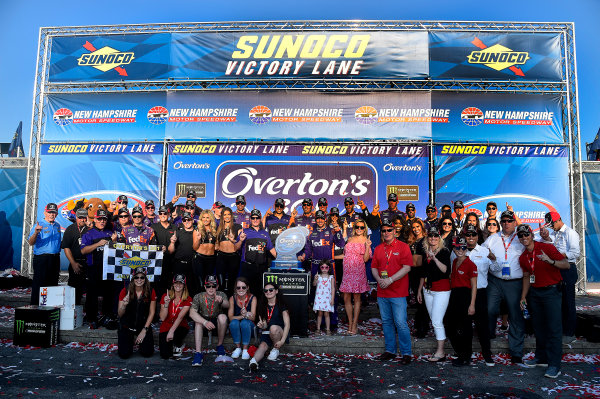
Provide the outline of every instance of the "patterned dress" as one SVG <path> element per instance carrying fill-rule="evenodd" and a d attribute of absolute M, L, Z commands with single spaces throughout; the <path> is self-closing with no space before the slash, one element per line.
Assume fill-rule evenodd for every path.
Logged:
<path fill-rule="evenodd" d="M 347 243 L 344 249 L 343 270 L 343 278 L 340 287 L 340 292 L 355 293 L 361 293 L 369 291 L 364 259 L 365 247 L 365 243 L 353 242 L 350 243 Z M 369 253 L 372 257 L 372 251 L 369 247 Z"/>
<path fill-rule="evenodd" d="M 334 308 L 331 303 L 332 293 L 333 275 L 329 275 L 328 277 L 324 278 L 320 275 L 317 277 L 317 281 L 315 297 L 313 309 L 315 311 L 320 311 L 333 312 Z"/>

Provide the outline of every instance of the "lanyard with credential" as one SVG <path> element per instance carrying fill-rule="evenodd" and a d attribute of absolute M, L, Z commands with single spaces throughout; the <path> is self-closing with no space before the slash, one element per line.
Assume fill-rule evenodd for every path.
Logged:
<path fill-rule="evenodd" d="M 508 259 L 508 250 L 510 247 L 512 243 L 512 242 L 516 236 L 516 234 L 514 234 L 508 244 L 508 247 L 505 243 L 504 238 L 501 234 L 501 237 L 504 249 L 505 249 L 505 261 L 509 260 Z"/>

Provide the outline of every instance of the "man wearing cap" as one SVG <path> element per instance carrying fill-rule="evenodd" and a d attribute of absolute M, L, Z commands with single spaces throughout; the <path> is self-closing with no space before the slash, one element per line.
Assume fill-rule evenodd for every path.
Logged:
<path fill-rule="evenodd" d="M 377 297 L 383 325 L 385 352 L 378 358 L 384 362 L 395 358 L 397 351 L 396 334 L 397 334 L 402 357 L 399 363 L 406 365 L 411 362 L 412 356 L 410 330 L 407 323 L 407 300 L 409 287 L 408 274 L 413 264 L 411 251 L 408 245 L 396 239 L 394 235 L 394 230 L 391 219 L 382 218 L 381 227 L 382 243 L 375 248 L 371 265 L 372 273 L 378 284 Z"/>
<path fill-rule="evenodd" d="M 490 250 L 478 244 L 478 232 L 475 226 L 467 224 L 464 228 L 462 234 L 466 238 L 467 255 L 472 262 L 477 266 L 477 292 L 475 306 L 474 320 L 478 338 L 480 343 L 485 364 L 490 367 L 494 366 L 494 362 L 492 358 L 490 342 L 490 336 L 488 316 L 488 304 L 487 297 L 488 275 L 491 261 L 488 257 Z M 451 254 L 451 262 L 454 262 L 456 255 L 454 251 Z"/>
<path fill-rule="evenodd" d="M 244 229 L 250 227 L 250 212 L 246 210 L 246 200 L 244 195 L 238 195 L 236 198 L 236 209 L 233 213 L 235 223 L 241 225 Z"/>
<path fill-rule="evenodd" d="M 36 222 L 36 224 L 31 230 L 28 242 L 33 248 L 34 255 L 32 264 L 34 273 L 32 285 L 31 300 L 31 305 L 38 305 L 40 287 L 45 286 L 57 286 L 60 270 L 61 226 L 55 221 L 59 207 L 54 203 L 48 203 L 44 210 L 44 219 Z"/>
<path fill-rule="evenodd" d="M 113 230 L 118 232 L 118 236 L 120 239 L 120 233 L 123 229 L 132 224 L 132 220 L 128 208 L 124 207 L 117 211 L 117 214 L 114 221 L 112 225 Z M 106 227 L 111 227 L 111 224 Z"/>
<path fill-rule="evenodd" d="M 526 224 L 521 224 L 517 229 L 518 237 L 525 250 L 518 260 L 523 271 L 522 290 L 520 301 L 522 309 L 527 306 L 532 319 L 536 343 L 535 358 L 525 360 L 524 365 L 528 367 L 547 367 L 545 377 L 554 378 L 561 374 L 560 369 L 562 354 L 562 327 L 561 314 L 557 310 L 561 305 L 561 283 L 562 279 L 561 271 L 569 268 L 569 263 L 565 255 L 560 253 L 552 244 L 535 241 L 531 227 Z"/>
<path fill-rule="evenodd" d="M 170 244 L 170 239 L 175 233 L 175 227 L 169 220 L 170 215 L 169 208 L 164 205 L 159 207 L 158 213 L 159 223 L 154 223 L 151 227 L 155 234 L 157 245 L 162 246 L 164 254 L 163 258 L 161 275 L 158 283 L 156 287 L 157 294 L 160 298 L 170 286 L 173 274 L 172 267 L 173 258 L 167 249 Z"/>
<path fill-rule="evenodd" d="M 324 197 L 320 197 L 317 204 L 318 210 L 322 210 L 323 212 L 327 213 L 327 209 L 328 203 L 327 199 Z"/>
<path fill-rule="evenodd" d="M 196 279 L 193 270 L 192 261 L 196 252 L 193 247 L 194 227 L 192 215 L 188 212 L 184 212 L 181 217 L 181 223 L 176 226 L 174 234 L 170 238 L 168 247 L 168 251 L 173 260 L 172 265 L 172 269 L 173 275 L 181 274 L 184 275 L 189 283 L 188 288 L 190 292 L 197 292 Z"/>
<path fill-rule="evenodd" d="M 512 363 L 521 365 L 522 361 L 525 328 L 519 301 L 521 297 L 523 272 L 519 263 L 519 259 L 525 247 L 517 240 L 515 214 L 509 210 L 502 212 L 500 221 L 502 230 L 497 233 L 490 235 L 483 245 L 490 250 L 489 258 L 492 262 L 489 268 L 487 293 L 488 297 L 488 317 L 490 336 L 495 335 L 496 321 L 499 313 L 500 303 L 504 300 L 507 304 L 509 320 L 508 340 Z"/>
<path fill-rule="evenodd" d="M 220 223 L 222 209 L 225 208 L 221 201 L 217 201 L 212 205 L 211 210 L 214 214 L 216 225 L 216 227 L 218 227 Z"/>
<path fill-rule="evenodd" d="M 431 227 L 436 226 L 436 228 L 439 224 L 439 220 L 438 216 L 437 209 L 434 204 L 429 204 L 426 208 L 426 213 L 427 217 L 424 221 L 423 220 L 426 231 L 428 231 Z"/>
<path fill-rule="evenodd" d="M 240 275 L 248 279 L 250 284 L 250 290 L 253 294 L 258 295 L 262 289 L 262 276 L 267 267 L 267 250 L 276 259 L 276 252 L 268 232 L 261 228 L 261 212 L 257 209 L 251 210 L 251 226 L 241 232 L 235 245 L 235 251 L 242 249 Z"/>
<path fill-rule="evenodd" d="M 196 226 L 199 219 L 199 214 L 195 213 L 198 208 L 193 200 L 188 199 L 185 204 L 183 208 L 183 212 L 178 215 L 174 220 L 173 223 L 178 226 L 182 223 L 183 214 L 186 213 L 190 216 L 193 222 L 193 225 Z"/>
<path fill-rule="evenodd" d="M 102 280 L 103 266 L 103 257 L 104 245 L 111 241 L 116 241 L 118 235 L 107 227 L 108 215 L 105 210 L 101 209 L 96 211 L 94 222 L 94 226 L 83 235 L 81 239 L 81 251 L 82 255 L 86 255 L 87 265 L 88 291 L 86 295 L 86 317 L 91 329 L 96 329 L 98 326 L 98 297 L 103 295 L 102 310 L 104 318 L 107 322 L 111 320 L 114 312 L 113 305 L 115 305 L 114 298 L 113 283 Z"/>
<path fill-rule="evenodd" d="M 353 198 L 349 196 L 344 199 L 345 214 L 341 215 L 341 220 L 343 224 L 346 228 L 346 235 L 349 236 L 352 234 L 352 231 L 355 221 L 359 220 L 363 220 L 371 230 L 377 228 L 378 224 L 377 217 L 373 214 L 370 213 L 367 207 L 362 200 L 358 200 L 358 204 L 361 210 L 360 213 L 355 211 L 355 206 Z"/>
<path fill-rule="evenodd" d="M 396 193 L 390 193 L 388 196 L 388 209 L 382 210 L 384 211 L 379 211 L 378 204 L 374 209 L 373 215 L 374 214 L 378 213 L 380 217 L 379 218 L 380 224 L 385 219 L 389 221 L 393 221 L 395 217 L 399 216 L 406 226 L 407 214 L 397 209 L 398 202 L 398 198 Z"/>
<path fill-rule="evenodd" d="M 89 229 L 87 226 L 88 213 L 86 209 L 81 208 L 76 211 L 76 219 L 74 223 L 67 227 L 63 235 L 61 246 L 69 263 L 68 273 L 69 273 L 68 285 L 75 288 L 75 297 L 77 306 L 81 303 L 81 298 L 83 294 L 83 289 L 86 277 L 86 261 L 84 256 L 81 252 L 81 238 Z"/>
<path fill-rule="evenodd" d="M 291 216 L 284 213 L 285 206 L 285 202 L 282 197 L 275 200 L 274 207 L 275 211 L 271 212 L 270 208 L 266 213 L 263 221 L 265 228 L 269 234 L 272 242 L 274 244 L 277 238 L 281 233 L 289 228 L 294 226 Z"/>
<path fill-rule="evenodd" d="M 486 230 L 486 223 L 487 219 L 496 219 L 497 217 L 497 204 L 493 201 L 491 201 L 487 203 L 486 208 L 486 213 L 487 217 L 483 218 L 480 222 L 480 226 L 481 230 Z"/>
<path fill-rule="evenodd" d="M 204 354 L 202 352 L 202 340 L 205 328 L 209 332 L 217 329 L 218 339 L 216 348 L 217 356 L 216 361 L 220 361 L 226 354 L 223 344 L 225 333 L 227 329 L 227 317 L 223 310 L 229 309 L 229 302 L 227 296 L 224 292 L 218 290 L 218 281 L 216 275 L 208 275 L 204 282 L 204 287 L 206 291 L 195 295 L 193 299 L 189 314 L 191 319 L 195 322 L 194 334 L 195 342 L 195 353 L 193 359 L 192 366 L 201 366 L 203 361 Z"/>
<path fill-rule="evenodd" d="M 311 198 L 305 198 L 302 202 L 302 207 L 303 213 L 299 216 L 297 216 L 297 211 L 294 209 L 292 213 L 293 223 L 297 226 L 302 226 L 306 227 L 311 232 L 315 223 L 316 223 L 314 210 L 313 207 L 313 203 Z"/>
<path fill-rule="evenodd" d="M 459 234 L 461 232 L 465 222 L 466 218 L 466 216 L 464 210 L 464 205 L 462 201 L 459 200 L 454 202 L 454 209 L 456 217 L 454 219 L 455 226 L 457 226 L 457 230 Z"/>
<path fill-rule="evenodd" d="M 450 207 L 451 206 L 446 204 L 441 207 L 441 216 L 445 216 L 453 218 L 452 217 L 452 208 Z"/>
<path fill-rule="evenodd" d="M 123 243 L 130 245 L 135 245 L 135 244 L 144 246 L 157 244 L 156 238 L 152 228 L 144 224 L 143 218 L 144 218 L 142 207 L 137 206 L 132 209 L 131 215 L 133 220 L 133 224 L 122 229 L 120 236 L 117 241 Z"/>
<path fill-rule="evenodd" d="M 177 211 L 177 215 L 180 217 L 184 212 L 188 212 L 194 215 L 198 215 L 202 212 L 202 208 L 198 207 L 196 203 L 197 196 L 195 190 L 189 189 L 186 195 L 186 201 L 185 205 L 175 205 L 180 198 L 180 194 L 175 194 L 170 202 L 165 205 L 172 211 L 174 210 Z M 193 206 L 193 212 L 190 212 L 189 206 Z M 191 201 L 191 203 L 188 202 Z"/>
<path fill-rule="evenodd" d="M 545 219 L 546 225 L 540 231 L 541 238 L 546 242 L 552 242 L 558 251 L 566 257 L 569 264 L 569 268 L 560 270 L 563 279 L 562 292 L 562 311 L 563 343 L 570 344 L 575 340 L 576 311 L 575 304 L 575 286 L 578 278 L 576 262 L 580 255 L 579 234 L 569 227 L 563 222 L 559 213 L 554 211 L 546 214 Z M 552 236 L 546 227 L 552 227 Z"/>
<path fill-rule="evenodd" d="M 128 197 L 125 195 L 119 195 L 116 201 L 111 202 L 108 208 L 108 212 L 110 217 L 109 218 L 108 222 L 116 221 L 117 217 L 119 211 L 124 208 L 127 209 L 128 201 Z"/>
<path fill-rule="evenodd" d="M 153 200 L 147 200 L 144 205 L 145 209 L 145 216 L 143 220 L 143 222 L 146 226 L 150 227 L 153 223 L 158 223 L 159 221 L 158 215 L 155 214 L 155 205 Z"/>

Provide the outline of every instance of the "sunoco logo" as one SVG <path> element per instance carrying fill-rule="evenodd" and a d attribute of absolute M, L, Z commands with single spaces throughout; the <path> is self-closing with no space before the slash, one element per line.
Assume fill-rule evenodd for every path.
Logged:
<path fill-rule="evenodd" d="M 120 76 L 128 76 L 126 70 L 121 66 L 130 64 L 135 57 L 133 52 L 121 52 L 113 48 L 107 46 L 97 49 L 89 42 L 87 40 L 83 47 L 91 53 L 84 54 L 77 60 L 79 66 L 90 66 L 104 72 L 114 69 Z"/>
<path fill-rule="evenodd" d="M 143 267 L 147 267 L 151 262 L 150 260 L 145 260 L 141 258 L 136 256 L 137 257 L 133 257 L 126 259 L 122 259 L 119 261 L 119 265 L 128 267 L 133 268 Z"/>
<path fill-rule="evenodd" d="M 497 71 L 501 71 L 507 68 L 513 72 L 516 76 L 525 76 L 522 70 L 515 65 L 524 65 L 530 58 L 528 52 L 519 52 L 498 44 L 488 47 L 480 39 L 476 37 L 471 43 L 482 50 L 480 50 L 471 52 L 467 57 L 468 64 L 482 64 Z"/>

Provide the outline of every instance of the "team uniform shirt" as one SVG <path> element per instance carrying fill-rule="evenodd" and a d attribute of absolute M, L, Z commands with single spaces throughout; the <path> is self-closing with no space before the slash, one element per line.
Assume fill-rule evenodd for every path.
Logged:
<path fill-rule="evenodd" d="M 567 255 L 568 262 L 572 263 L 576 262 L 580 255 L 579 237 L 578 233 L 571 228 L 564 224 L 557 232 L 553 230 L 550 231 L 550 237 L 555 247 L 559 252 Z"/>
<path fill-rule="evenodd" d="M 464 225 L 465 225 L 466 219 L 466 215 L 465 215 L 461 218 L 463 219 L 453 218 L 453 220 L 458 232 L 461 232 Z"/>
<path fill-rule="evenodd" d="M 426 232 L 427 231 L 432 227 L 438 227 L 439 225 L 439 218 L 435 218 L 430 220 L 428 219 L 427 219 L 423 221 Z"/>
<path fill-rule="evenodd" d="M 146 302 L 137 298 L 135 294 L 133 300 L 130 300 L 123 315 L 120 319 L 122 326 L 128 328 L 135 328 L 137 332 L 144 327 L 148 317 L 151 303 L 155 301 L 157 297 L 155 292 L 152 288 L 150 296 L 150 300 Z M 123 301 L 128 294 L 128 288 L 123 288 L 120 292 L 119 297 L 119 301 Z"/>
<path fill-rule="evenodd" d="M 246 236 L 246 238 L 242 246 L 242 252 L 241 261 L 244 262 L 256 264 L 265 264 L 267 261 L 267 257 L 266 252 L 274 248 L 270 236 L 266 230 L 256 230 L 253 228 L 243 229 Z"/>
<path fill-rule="evenodd" d="M 519 279 L 523 277 L 522 270 L 519 263 L 519 256 L 523 253 L 524 247 L 519 241 L 515 229 L 515 232 L 510 236 L 505 236 L 500 232 L 490 235 L 483 245 L 493 252 L 496 258 L 496 261 L 490 264 L 490 274 L 498 278 L 508 280 Z M 509 269 L 509 274 L 503 273 L 503 268 L 505 264 Z"/>
<path fill-rule="evenodd" d="M 169 331 L 177 319 L 177 318 L 185 306 L 191 306 L 193 300 L 189 297 L 185 300 L 181 300 L 179 304 L 175 304 L 173 299 L 170 300 L 168 307 L 168 314 L 164 321 L 161 323 L 159 332 L 161 333 Z M 178 327 L 189 328 L 188 324 L 187 317 L 183 317 Z M 162 296 L 160 303 L 160 306 L 164 306 L 165 302 L 165 297 L 169 294 L 167 293 Z"/>
<path fill-rule="evenodd" d="M 490 264 L 492 263 L 487 256 L 488 256 L 490 250 L 477 244 L 473 249 L 467 249 L 467 255 L 472 262 L 477 266 L 478 275 L 477 280 L 477 289 L 486 288 L 488 284 L 488 280 L 487 276 L 489 271 Z M 452 250 L 451 259 L 452 263 L 457 256 Z"/>
<path fill-rule="evenodd" d="M 56 222 L 50 223 L 44 219 L 38 222 L 42 228 L 36 239 L 33 249 L 33 255 L 56 254 L 60 253 L 61 247 L 61 226 Z M 31 230 L 29 237 L 33 235 L 35 231 L 35 225 Z"/>
<path fill-rule="evenodd" d="M 344 250 L 345 242 L 344 240 L 344 245 L 340 246 L 337 245 L 335 241 L 334 242 L 334 246 L 333 253 L 334 257 L 339 255 L 343 255 L 344 254 Z M 334 226 L 332 225 L 327 226 L 332 230 L 334 229 Z M 343 235 L 342 236 L 343 238 Z"/>
<path fill-rule="evenodd" d="M 537 288 L 540 288 L 556 284 L 562 281 L 562 277 L 559 269 L 553 265 L 539 259 L 537 256 L 541 255 L 542 251 L 552 259 L 556 261 L 564 260 L 564 256 L 551 244 L 534 241 L 534 248 L 532 252 L 525 250 L 519 258 L 520 265 L 523 271 L 528 272 L 536 280 L 530 285 Z"/>
<path fill-rule="evenodd" d="M 329 260 L 333 259 L 333 255 L 334 244 L 342 248 L 345 244 L 341 231 L 335 231 L 326 226 L 322 230 L 315 226 L 314 230 L 307 238 L 303 253 L 304 253 L 307 259 L 311 259 L 313 263 L 320 263 L 321 260 Z"/>
<path fill-rule="evenodd" d="M 187 231 L 182 224 L 181 226 L 177 227 L 176 230 L 177 241 L 175 243 L 175 250 L 173 254 L 174 259 L 184 261 L 190 261 L 196 252 L 193 248 L 193 238 L 194 230 Z"/>
<path fill-rule="evenodd" d="M 84 259 L 84 257 L 81 252 L 81 247 L 82 237 L 89 229 L 86 224 L 80 228 L 77 225 L 77 223 L 73 223 L 64 231 L 61 247 L 62 249 L 69 248 L 71 251 L 73 258 L 77 260 Z"/>
<path fill-rule="evenodd" d="M 388 208 L 388 209 L 384 210 L 380 212 L 380 219 L 382 220 L 386 219 L 390 221 L 392 221 L 398 217 L 399 216 L 400 216 L 400 220 L 405 224 L 405 223 L 407 219 L 407 214 L 397 209 L 396 210 L 392 210 Z"/>
<path fill-rule="evenodd" d="M 179 215 L 174 219 L 173 224 L 177 226 L 182 225 L 182 215 Z M 196 227 L 198 223 L 199 219 L 199 214 L 196 214 L 196 213 L 192 216 L 193 222 L 193 226 Z"/>
<path fill-rule="evenodd" d="M 409 246 L 401 241 L 394 239 L 391 244 L 382 243 L 375 248 L 371 265 L 371 269 L 376 269 L 380 276 L 385 271 L 388 277 L 392 277 L 396 273 L 401 270 L 404 265 L 413 266 L 413 258 Z M 394 281 L 391 285 L 384 289 L 378 286 L 377 292 L 377 296 L 389 298 L 396 297 L 404 297 L 408 296 L 409 282 L 408 274 L 399 280 Z"/>
<path fill-rule="evenodd" d="M 93 227 L 82 236 L 81 241 L 81 250 L 85 247 L 96 243 L 104 239 L 111 241 L 111 237 L 113 233 L 113 231 L 107 228 L 100 230 L 95 227 Z M 100 246 L 90 253 L 87 254 L 86 259 L 88 266 L 98 265 L 101 267 L 103 263 L 103 256 L 104 246 Z"/>
<path fill-rule="evenodd" d="M 452 271 L 450 279 L 452 289 L 457 288 L 465 287 L 466 288 L 471 288 L 471 278 L 478 277 L 478 270 L 476 264 L 471 261 L 467 256 L 463 261 L 460 266 L 456 266 L 457 262 L 456 258 L 452 263 Z"/>
<path fill-rule="evenodd" d="M 160 221 L 159 216 L 155 214 L 155 216 L 151 218 L 147 216 L 144 217 L 142 223 L 150 228 L 153 224 L 161 222 Z"/>
<path fill-rule="evenodd" d="M 165 227 L 159 222 L 151 226 L 155 234 L 157 245 L 163 246 L 163 245 L 168 247 L 170 244 L 170 240 L 175 232 L 176 228 L 171 222 Z"/>
<path fill-rule="evenodd" d="M 177 213 L 178 217 L 181 217 L 186 210 L 185 209 L 185 204 L 174 205 L 172 202 L 170 202 L 164 205 L 172 212 L 174 209 Z M 202 208 L 198 207 L 200 206 L 195 205 L 194 214 L 198 215 L 202 212 Z"/>
<path fill-rule="evenodd" d="M 295 218 L 295 225 L 297 226 L 301 226 L 305 227 L 310 231 L 308 232 L 312 232 L 312 231 L 316 222 L 315 216 L 313 211 L 312 213 L 307 215 L 305 214 L 300 215 Z"/>
<path fill-rule="evenodd" d="M 121 232 L 121 237 L 116 241 L 130 245 L 136 244 L 145 246 L 150 245 L 156 245 L 156 238 L 154 232 L 152 228 L 142 224 L 143 225 L 139 227 L 135 226 L 131 226 L 124 228 Z"/>
<path fill-rule="evenodd" d="M 192 302 L 191 308 L 198 312 L 203 318 L 208 319 L 214 318 L 223 312 L 222 304 L 229 302 L 227 296 L 224 292 L 218 291 L 217 290 L 216 295 L 222 298 L 222 303 L 217 302 L 215 298 L 209 298 L 206 292 L 203 292 L 195 295 Z"/>
<path fill-rule="evenodd" d="M 291 216 L 283 213 L 281 218 L 279 218 L 273 214 L 266 217 L 265 223 L 265 230 L 269 233 L 272 243 L 274 243 L 279 235 L 288 228 L 289 224 L 290 224 Z"/>
<path fill-rule="evenodd" d="M 241 225 L 243 229 L 250 228 L 251 225 L 250 220 L 251 213 L 244 209 L 242 212 L 240 212 L 236 210 L 233 212 L 234 222 L 237 224 Z"/>

